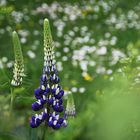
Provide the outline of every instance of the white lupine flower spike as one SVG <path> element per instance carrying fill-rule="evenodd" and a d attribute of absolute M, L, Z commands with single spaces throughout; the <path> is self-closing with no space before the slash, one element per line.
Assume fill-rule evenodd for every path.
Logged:
<path fill-rule="evenodd" d="M 14 48 L 15 58 L 15 60 L 13 72 L 13 78 L 11 82 L 11 85 L 16 87 L 21 85 L 22 83 L 23 78 L 24 74 L 24 65 L 22 51 L 18 35 L 17 34 L 15 30 L 12 35 Z"/>

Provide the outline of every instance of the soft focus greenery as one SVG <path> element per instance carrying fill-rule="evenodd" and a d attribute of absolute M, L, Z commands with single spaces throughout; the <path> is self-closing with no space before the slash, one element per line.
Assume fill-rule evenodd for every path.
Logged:
<path fill-rule="evenodd" d="M 46 129 L 46 140 L 132 140 L 140 140 L 140 76 L 140 4 L 139 0 L 106 0 L 102 1 L 96 0 L 75 1 L 73 0 L 69 1 L 37 0 L 0 0 L 0 140 L 37 140 L 42 135 L 42 131 Z M 35 99 L 33 91 L 39 86 L 40 78 L 42 72 L 43 62 L 43 18 L 49 18 L 55 47 L 57 66 L 61 80 L 61 84 L 64 88 L 66 92 L 71 91 L 74 97 L 76 109 L 76 118 L 69 118 L 69 124 L 67 128 L 63 128 L 57 131 L 46 128 L 43 125 L 39 128 L 35 129 L 31 129 L 29 125 L 29 119 L 32 113 L 31 105 Z M 13 105 L 12 114 L 10 112 L 11 82 L 13 75 L 14 53 L 12 41 L 12 33 L 14 30 L 18 32 L 23 52 L 25 67 L 25 76 L 23 80 L 23 85 L 13 90 L 15 97 Z"/>

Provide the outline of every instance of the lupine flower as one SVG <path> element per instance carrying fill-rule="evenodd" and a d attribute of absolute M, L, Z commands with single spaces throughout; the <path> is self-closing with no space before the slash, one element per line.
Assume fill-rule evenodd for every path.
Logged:
<path fill-rule="evenodd" d="M 76 111 L 73 97 L 72 92 L 68 92 L 70 93 L 66 96 L 68 96 L 67 100 L 67 104 L 65 113 L 66 117 L 73 116 L 71 117 L 75 117 L 76 113 Z"/>
<path fill-rule="evenodd" d="M 15 56 L 15 60 L 13 72 L 13 78 L 11 82 L 11 85 L 14 86 L 20 86 L 22 83 L 22 79 L 24 75 L 24 68 L 23 57 L 20 43 L 17 33 L 14 31 L 12 35 L 14 47 Z"/>
<path fill-rule="evenodd" d="M 43 73 L 40 80 L 40 85 L 36 90 L 35 88 L 34 94 L 37 100 L 37 101 L 32 104 L 32 109 L 35 111 L 43 110 L 42 112 L 31 117 L 30 121 L 30 125 L 33 129 L 34 128 L 38 127 L 41 123 L 45 123 L 45 125 L 46 125 L 53 128 L 54 129 L 58 129 L 62 126 L 67 126 L 67 122 L 64 116 L 62 115 L 64 114 L 63 112 L 64 108 L 62 104 L 63 104 L 63 101 L 62 96 L 64 95 L 64 91 L 60 85 L 59 86 L 60 79 L 59 79 L 57 70 L 55 64 L 56 63 L 54 53 L 54 46 L 52 38 L 51 33 L 49 22 L 46 18 L 44 21 L 44 64 Z"/>

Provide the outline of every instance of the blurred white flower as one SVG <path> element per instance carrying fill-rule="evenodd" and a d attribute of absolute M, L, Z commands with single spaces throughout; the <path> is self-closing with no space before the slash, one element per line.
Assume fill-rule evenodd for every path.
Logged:
<path fill-rule="evenodd" d="M 58 61 L 60 62 L 57 62 L 56 64 L 58 71 L 62 71 L 63 69 L 62 62 Z"/>
<path fill-rule="evenodd" d="M 67 99 L 68 95 L 72 93 L 71 91 L 65 90 L 64 93 L 64 98 Z"/>
<path fill-rule="evenodd" d="M 28 54 L 29 58 L 33 59 L 37 56 L 36 55 L 33 51 L 29 50 L 28 52 L 27 50 L 27 56 Z"/>
<path fill-rule="evenodd" d="M 106 33 L 105 34 L 105 38 L 108 38 L 112 35 L 108 32 Z"/>
<path fill-rule="evenodd" d="M 115 80 L 114 79 L 114 77 L 112 76 L 108 79 L 111 81 Z"/>
<path fill-rule="evenodd" d="M 56 41 L 54 42 L 54 46 L 58 48 L 59 46 L 60 48 L 60 43 Z"/>
<path fill-rule="evenodd" d="M 83 26 L 82 28 L 81 26 L 81 31 L 85 33 L 86 32 L 88 31 L 88 27 L 87 26 Z"/>
<path fill-rule="evenodd" d="M 117 37 L 115 36 L 113 36 L 110 41 L 110 45 L 115 45 L 117 41 Z"/>
<path fill-rule="evenodd" d="M 62 37 L 63 33 L 60 31 L 58 31 L 57 34 L 58 37 Z"/>
<path fill-rule="evenodd" d="M 76 27 L 76 26 L 72 29 L 76 32 L 80 31 L 79 30 L 79 27 Z"/>
<path fill-rule="evenodd" d="M 81 61 L 82 60 L 86 57 L 85 56 L 86 52 L 85 51 L 81 49 L 82 50 L 74 50 L 73 54 L 74 52 L 74 54 L 72 58 L 72 59 Z"/>
<path fill-rule="evenodd" d="M 92 44 L 96 43 L 95 42 L 95 39 L 93 38 L 91 38 L 89 42 Z"/>
<path fill-rule="evenodd" d="M 90 38 L 90 36 L 85 36 L 83 39 L 84 42 L 89 42 Z"/>
<path fill-rule="evenodd" d="M 105 55 L 107 52 L 107 48 L 106 47 L 102 47 L 98 49 L 97 49 L 96 53 L 98 54 L 96 55 Z"/>
<path fill-rule="evenodd" d="M 96 62 L 94 61 L 90 61 L 88 62 L 89 66 L 93 66 L 92 67 L 96 65 Z"/>
<path fill-rule="evenodd" d="M 4 6 L 8 3 L 7 2 L 6 0 L 0 0 L 0 6 Z"/>
<path fill-rule="evenodd" d="M 73 37 L 75 34 L 76 33 L 70 30 L 68 33 L 69 35 Z"/>
<path fill-rule="evenodd" d="M 8 58 L 6 57 L 2 57 L 1 61 L 4 63 L 6 63 L 8 60 Z"/>
<path fill-rule="evenodd" d="M 87 69 L 88 61 L 80 61 L 80 66 L 83 71 L 87 71 Z"/>
<path fill-rule="evenodd" d="M 70 48 L 67 47 L 63 48 L 63 51 L 66 53 L 70 52 L 69 51 L 69 49 Z"/>
<path fill-rule="evenodd" d="M 61 53 L 59 52 L 57 52 L 55 53 L 56 57 L 60 57 L 61 55 Z"/>
<path fill-rule="evenodd" d="M 17 11 L 13 11 L 11 14 L 14 19 L 16 22 L 17 23 L 21 23 L 23 19 L 24 15 L 22 12 Z"/>
<path fill-rule="evenodd" d="M 95 12 L 99 12 L 100 8 L 98 5 L 95 5 L 93 8 Z"/>
<path fill-rule="evenodd" d="M 138 55 L 137 58 L 138 61 L 140 61 L 140 55 Z"/>
<path fill-rule="evenodd" d="M 67 61 L 68 59 L 68 57 L 67 56 L 63 56 L 62 59 L 62 61 Z"/>
<path fill-rule="evenodd" d="M 91 48 L 90 46 L 89 53 L 91 53 L 95 52 L 97 48 L 95 46 L 92 46 Z"/>
<path fill-rule="evenodd" d="M 73 92 L 77 92 L 78 91 L 77 87 L 72 87 L 71 90 Z"/>
<path fill-rule="evenodd" d="M 12 68 L 14 64 L 14 62 L 13 61 L 9 61 L 6 65 L 7 65 L 7 68 Z"/>
<path fill-rule="evenodd" d="M 125 57 L 125 54 L 119 50 L 115 49 L 113 49 L 112 52 L 112 62 L 111 60 L 110 65 L 115 65 L 120 59 Z"/>
<path fill-rule="evenodd" d="M 28 40 L 24 37 L 23 36 L 20 40 L 22 44 L 25 44 L 27 41 Z"/>
<path fill-rule="evenodd" d="M 80 93 L 84 93 L 86 89 L 84 88 L 86 87 L 80 87 L 79 90 Z"/>
<path fill-rule="evenodd" d="M 97 66 L 96 73 L 100 74 L 104 74 L 106 72 L 106 68 L 104 67 L 99 66 L 98 68 Z"/>
<path fill-rule="evenodd" d="M 119 50 L 115 49 L 112 50 L 112 55 L 113 59 L 117 60 L 117 61 L 121 58 L 125 57 L 125 54 Z"/>
<path fill-rule="evenodd" d="M 20 35 L 21 36 L 25 38 L 26 37 L 29 35 L 29 31 L 25 30 L 19 30 L 18 32 Z"/>
<path fill-rule="evenodd" d="M 108 69 L 107 72 L 107 74 L 110 74 L 108 75 L 112 74 L 113 71 L 110 69 Z"/>

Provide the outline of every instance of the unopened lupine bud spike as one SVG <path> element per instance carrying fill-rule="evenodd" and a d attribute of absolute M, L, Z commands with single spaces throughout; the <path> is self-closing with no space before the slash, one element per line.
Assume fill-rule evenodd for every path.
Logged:
<path fill-rule="evenodd" d="M 70 93 L 66 96 L 68 96 L 67 100 L 67 104 L 65 114 L 67 117 L 72 116 L 74 117 L 76 115 L 76 111 L 73 97 L 72 93 Z"/>
<path fill-rule="evenodd" d="M 22 77 L 25 76 L 24 71 L 24 67 L 23 58 L 22 51 L 18 35 L 17 34 L 15 30 L 12 35 L 13 42 L 14 48 L 15 61 L 14 65 L 13 74 L 13 78 L 11 82 L 11 85 L 14 86 L 20 86 L 22 83 Z"/>
<path fill-rule="evenodd" d="M 49 21 L 50 20 L 46 19 L 44 21 L 44 46 L 48 48 L 52 46 L 47 45 L 48 42 L 52 43 L 52 37 L 50 27 Z"/>
<path fill-rule="evenodd" d="M 51 66 L 52 62 L 51 64 L 50 62 L 54 61 L 55 58 L 54 53 L 54 46 L 52 37 L 51 32 L 50 25 L 48 19 L 45 19 L 44 22 L 44 66 L 47 66 L 45 65 L 50 66 Z"/>

